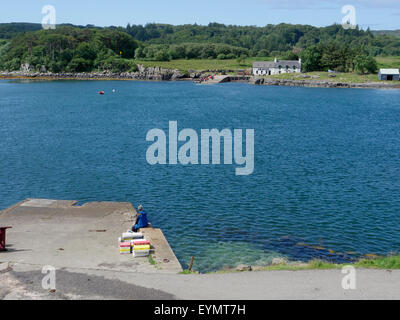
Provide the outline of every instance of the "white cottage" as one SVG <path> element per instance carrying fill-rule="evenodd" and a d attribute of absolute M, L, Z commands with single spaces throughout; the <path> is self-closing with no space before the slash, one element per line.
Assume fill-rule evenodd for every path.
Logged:
<path fill-rule="evenodd" d="M 293 60 L 278 60 L 276 57 L 274 61 L 256 62 L 253 63 L 253 75 L 274 75 L 286 73 L 301 73 L 301 58 L 297 61 Z"/>

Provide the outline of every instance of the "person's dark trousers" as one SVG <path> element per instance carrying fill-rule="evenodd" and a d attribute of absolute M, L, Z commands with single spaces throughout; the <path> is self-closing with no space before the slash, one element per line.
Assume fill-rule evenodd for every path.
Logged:
<path fill-rule="evenodd" d="M 134 232 L 137 232 L 138 230 L 138 229 L 134 227 L 138 224 L 139 220 L 139 217 L 137 217 L 135 222 L 132 228 L 133 233 Z"/>

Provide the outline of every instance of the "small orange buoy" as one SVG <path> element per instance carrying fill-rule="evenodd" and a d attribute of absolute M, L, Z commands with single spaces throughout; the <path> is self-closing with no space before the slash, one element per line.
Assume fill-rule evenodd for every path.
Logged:
<path fill-rule="evenodd" d="M 104 95 L 106 93 L 104 91 L 100 91 L 98 92 L 100 95 Z"/>

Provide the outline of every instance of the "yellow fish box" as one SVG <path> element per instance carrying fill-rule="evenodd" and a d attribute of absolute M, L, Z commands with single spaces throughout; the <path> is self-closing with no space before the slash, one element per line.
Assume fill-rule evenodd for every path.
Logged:
<path fill-rule="evenodd" d="M 145 251 L 145 250 L 149 251 L 150 249 L 150 245 L 134 245 L 133 247 L 133 251 Z"/>

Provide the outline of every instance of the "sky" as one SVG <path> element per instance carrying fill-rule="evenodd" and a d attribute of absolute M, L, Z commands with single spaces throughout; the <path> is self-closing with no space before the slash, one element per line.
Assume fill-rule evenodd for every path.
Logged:
<path fill-rule="evenodd" d="M 355 9 L 356 24 L 365 29 L 369 27 L 374 30 L 383 30 L 400 29 L 400 0 L 198 0 L 112 0 L 19 0 L 7 1 L 3 0 L 0 9 L 0 22 L 30 22 L 41 23 L 43 18 L 42 7 L 46 5 L 53 5 L 56 10 L 56 24 L 69 23 L 81 25 L 93 24 L 99 26 L 125 26 L 129 23 L 134 24 L 144 24 L 152 22 L 174 24 L 191 24 L 195 23 L 205 25 L 211 22 L 239 25 L 251 25 L 264 26 L 268 24 L 288 23 L 297 24 L 307 24 L 317 26 L 326 26 L 335 23 L 341 23 L 343 18 L 346 14 L 342 13 L 342 6 L 351 4 Z"/>

